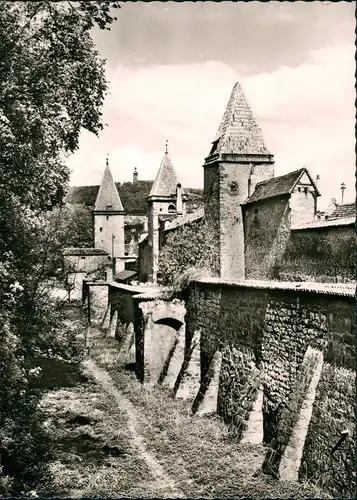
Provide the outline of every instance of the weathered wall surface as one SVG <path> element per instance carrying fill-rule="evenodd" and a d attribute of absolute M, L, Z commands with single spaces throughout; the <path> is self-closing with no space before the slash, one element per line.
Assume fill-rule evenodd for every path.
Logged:
<path fill-rule="evenodd" d="M 102 213 L 94 213 L 94 238 L 95 248 L 105 249 L 111 257 L 119 257 L 124 256 L 124 214 L 117 214 L 113 215 L 109 213 L 105 215 Z M 111 236 L 115 235 L 114 241 Z"/>
<path fill-rule="evenodd" d="M 290 198 L 291 220 L 291 226 L 295 225 L 313 221 L 316 211 L 316 202 L 315 191 L 308 178 L 305 173 L 303 177 L 296 185 L 292 193 Z"/>
<path fill-rule="evenodd" d="M 323 367 L 318 387 L 302 458 L 302 465 L 300 476 L 328 488 L 334 497 L 351 498 L 355 497 L 354 485 L 355 481 L 356 459 L 355 453 L 356 431 L 355 413 L 354 411 L 356 394 L 355 389 L 355 372 L 326 363 Z M 345 430 L 350 434 L 344 434 Z"/>
<path fill-rule="evenodd" d="M 65 272 L 92 272 L 104 267 L 108 264 L 108 255 L 87 255 L 79 256 L 65 255 L 63 259 L 64 259 L 64 268 Z"/>
<path fill-rule="evenodd" d="M 310 221 L 313 221 L 314 199 L 310 193 L 305 206 L 301 197 L 305 197 L 305 193 L 293 193 L 290 200 L 286 197 L 278 197 L 260 201 L 246 206 L 244 210 L 245 258 L 245 271 L 247 279 L 274 279 L 284 281 L 352 282 L 354 281 L 356 268 L 355 255 L 356 239 L 354 225 L 346 226 L 327 226 L 318 228 L 300 229 L 291 229 L 294 211 L 299 212 L 294 219 L 310 215 Z"/>
<path fill-rule="evenodd" d="M 335 282 L 352 282 L 355 280 L 356 264 L 356 257 L 355 253 L 356 245 L 356 238 L 354 225 L 348 226 L 331 226 L 315 229 L 292 230 L 290 237 L 280 263 L 276 267 L 277 279 L 295 281 L 299 280 L 306 281 Z"/>
<path fill-rule="evenodd" d="M 180 301 L 166 301 L 162 299 L 153 297 L 146 298 L 139 296 L 134 299 L 136 309 L 134 326 L 135 330 L 136 346 L 136 366 L 138 378 L 143 382 L 150 384 L 156 384 L 161 381 L 164 371 L 168 369 L 170 358 L 173 354 L 173 349 L 184 326 L 184 320 L 185 310 L 184 303 Z"/>
<path fill-rule="evenodd" d="M 139 278 L 140 282 L 146 282 L 150 279 L 151 265 L 151 248 L 149 245 L 148 236 L 146 239 L 142 241 L 139 245 L 138 257 L 139 263 Z"/>
<path fill-rule="evenodd" d="M 245 260 L 245 271 L 247 279 L 277 279 L 276 270 L 276 266 L 280 261 L 283 255 L 290 236 L 290 209 L 288 197 L 276 197 L 247 205 L 244 209 Z"/>
<path fill-rule="evenodd" d="M 219 348 L 222 353 L 218 399 L 218 411 L 240 437 L 244 434 L 261 382 L 264 390 L 263 409 L 264 441 L 270 444 L 278 454 L 274 459 L 277 468 L 288 443 L 288 439 L 301 412 L 309 383 L 300 373 L 305 353 L 309 347 L 323 353 L 324 369 L 317 390 L 316 402 L 313 407 L 311 428 L 306 438 L 324 442 L 324 425 L 316 414 L 323 411 L 325 418 L 329 418 L 324 405 L 318 402 L 322 395 L 337 405 L 338 396 L 334 381 L 324 382 L 326 377 L 331 378 L 332 367 L 350 375 L 341 378 L 349 380 L 341 385 L 351 384 L 354 376 L 355 344 L 354 338 L 355 318 L 354 296 L 335 293 L 331 294 L 296 289 L 256 288 L 242 284 L 231 286 L 212 281 L 206 283 L 197 283 L 192 289 L 187 302 L 187 342 L 192 336 L 192 332 L 201 330 L 201 380 L 205 375 L 213 356 Z M 354 400 L 352 395 L 343 402 L 344 412 L 341 417 L 340 426 L 350 425 L 354 414 Z M 338 490 L 337 474 L 331 471 L 339 470 L 334 458 L 330 458 L 327 484 L 332 491 L 335 486 Z M 310 450 L 307 443 L 304 460 L 307 470 L 315 472 Z M 350 463 L 344 473 L 345 484 L 354 470 Z M 350 386 L 348 394 L 355 390 Z M 331 443 L 326 448 L 331 452 Z"/>
<path fill-rule="evenodd" d="M 212 246 L 212 251 L 216 265 L 216 275 L 218 276 L 220 272 L 221 261 L 220 260 L 221 249 L 220 242 L 220 226 L 219 185 L 220 184 L 219 177 L 219 169 L 214 165 L 204 166 L 204 208 L 205 218 L 209 226 L 212 230 L 212 233 L 215 239 Z"/>
<path fill-rule="evenodd" d="M 232 277 L 236 279 L 243 279 L 245 266 L 244 249 L 244 228 L 241 204 L 246 200 L 250 192 L 257 182 L 271 178 L 274 171 L 274 162 L 266 156 L 245 156 L 223 154 L 223 160 L 212 160 L 204 165 L 204 182 L 205 216 L 217 239 L 214 249 L 219 266 L 219 276 L 224 277 Z"/>

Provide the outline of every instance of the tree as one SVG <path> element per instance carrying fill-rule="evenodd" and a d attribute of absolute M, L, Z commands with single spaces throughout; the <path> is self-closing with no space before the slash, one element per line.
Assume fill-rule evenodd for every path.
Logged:
<path fill-rule="evenodd" d="M 94 228 L 92 211 L 87 207 L 79 205 L 65 205 L 67 206 L 57 207 L 50 212 L 46 214 L 44 230 L 44 239 L 49 249 L 46 268 L 46 275 L 56 275 L 58 269 L 63 265 L 63 252 L 66 247 L 83 248 L 89 248 L 93 246 L 93 234 Z"/>
<path fill-rule="evenodd" d="M 65 158 L 77 149 L 80 130 L 84 128 L 96 134 L 103 128 L 101 110 L 107 89 L 103 62 L 99 57 L 90 34 L 91 28 L 96 24 L 102 29 L 108 28 L 114 20 L 110 8 L 119 6 L 117 2 L 6 2 L 0 2 L 0 269 L 0 453 L 2 474 L 0 469 L 0 494 L 18 494 L 32 488 L 46 472 L 46 457 L 48 450 L 38 404 L 41 392 L 32 382 L 38 372 L 38 360 L 54 356 L 73 358 L 72 346 L 61 334 L 60 312 L 50 299 L 50 290 L 45 286 L 49 255 L 53 252 L 52 241 L 46 234 L 46 213 L 61 203 L 69 175 Z"/>

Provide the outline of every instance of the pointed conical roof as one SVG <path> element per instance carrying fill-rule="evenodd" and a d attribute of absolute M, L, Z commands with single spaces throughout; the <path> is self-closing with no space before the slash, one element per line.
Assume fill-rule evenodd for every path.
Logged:
<path fill-rule="evenodd" d="M 149 197 L 154 196 L 170 196 L 176 193 L 176 187 L 179 182 L 174 168 L 171 159 L 166 151 L 164 155 L 159 169 L 157 175 L 150 192 Z"/>
<path fill-rule="evenodd" d="M 271 154 L 266 147 L 260 127 L 258 125 L 243 91 L 241 85 L 237 82 L 234 87 L 213 144 L 210 154 L 248 154 L 255 155 L 260 154 L 269 155 Z"/>
<path fill-rule="evenodd" d="M 99 190 L 97 196 L 94 211 L 123 211 L 123 207 L 116 187 L 107 160 L 105 169 Z"/>

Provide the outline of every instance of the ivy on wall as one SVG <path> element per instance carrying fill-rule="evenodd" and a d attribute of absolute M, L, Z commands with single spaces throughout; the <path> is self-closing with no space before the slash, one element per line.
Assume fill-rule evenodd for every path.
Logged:
<path fill-rule="evenodd" d="M 206 221 L 204 219 L 188 225 L 182 226 L 168 234 L 159 256 L 159 266 L 158 279 L 162 285 L 172 285 L 178 282 L 189 273 L 193 274 L 212 275 L 216 274 L 217 266 L 213 234 Z"/>

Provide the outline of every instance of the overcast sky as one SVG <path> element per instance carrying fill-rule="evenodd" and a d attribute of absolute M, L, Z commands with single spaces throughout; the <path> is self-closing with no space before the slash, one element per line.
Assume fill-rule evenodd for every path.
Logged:
<path fill-rule="evenodd" d="M 94 36 L 101 56 L 107 59 L 107 76 L 110 82 L 110 93 L 104 105 L 104 121 L 107 125 L 99 138 L 85 132 L 81 136 L 79 151 L 67 161 L 72 170 L 71 185 L 98 184 L 101 180 L 107 152 L 114 179 L 118 181 L 131 181 L 133 168 L 137 167 L 140 179 L 154 179 L 164 153 L 166 138 L 169 143 L 169 152 L 184 187 L 203 187 L 203 162 L 209 151 L 235 82 L 241 83 L 262 131 L 268 148 L 275 156 L 275 176 L 306 166 L 314 177 L 320 175 L 319 185 L 324 201 L 334 196 L 341 200 L 340 183 L 346 182 L 345 201 L 354 201 L 355 193 L 355 58 L 354 34 L 355 26 L 354 3 L 315 2 L 246 2 L 121 3 L 117 21 L 109 33 L 95 29 Z"/>

